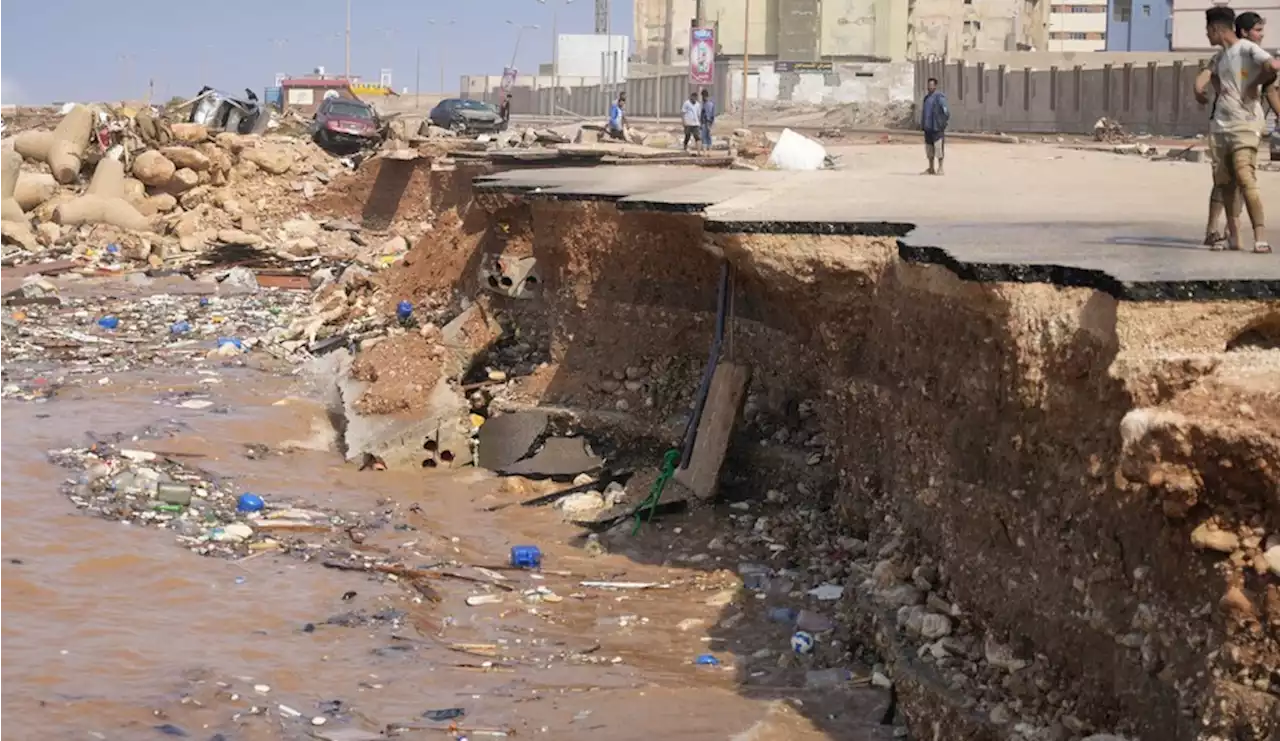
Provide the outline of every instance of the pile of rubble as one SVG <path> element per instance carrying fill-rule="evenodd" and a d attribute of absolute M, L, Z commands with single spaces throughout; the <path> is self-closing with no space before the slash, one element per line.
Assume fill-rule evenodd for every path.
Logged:
<path fill-rule="evenodd" d="M 281 230 L 283 220 L 295 217 L 336 178 L 359 165 L 357 158 L 334 158 L 306 138 L 279 134 L 249 134 L 212 130 L 204 124 L 167 122 L 160 114 L 146 109 L 128 117 L 106 108 L 75 105 L 66 112 L 53 130 L 30 129 L 7 139 L 3 159 L 3 217 L 4 265 L 14 265 L 62 256 L 93 264 L 110 244 L 118 246 L 121 259 L 158 266 L 187 263 L 211 246 L 233 244 L 270 250 L 288 237 L 310 237 L 316 242 L 311 252 L 339 259 L 355 258 L 364 246 L 342 236 L 316 240 L 307 227 Z M 414 224 L 405 239 L 417 239 L 424 227 Z M 299 256 L 295 249 L 285 259 Z"/>

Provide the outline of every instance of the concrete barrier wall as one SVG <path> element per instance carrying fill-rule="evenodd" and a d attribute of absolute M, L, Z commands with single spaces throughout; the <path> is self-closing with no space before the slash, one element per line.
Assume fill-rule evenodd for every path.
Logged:
<path fill-rule="evenodd" d="M 1095 70 L 1078 65 L 1040 69 L 959 61 L 924 60 L 916 62 L 916 101 L 923 97 L 927 79 L 934 76 L 947 94 L 952 113 L 951 129 L 955 131 L 1062 133 L 1091 133 L 1098 118 L 1106 117 L 1120 122 L 1129 132 L 1190 137 L 1207 131 L 1209 110 L 1195 101 L 1192 89 L 1200 64 L 1193 62 L 1105 65 Z"/>

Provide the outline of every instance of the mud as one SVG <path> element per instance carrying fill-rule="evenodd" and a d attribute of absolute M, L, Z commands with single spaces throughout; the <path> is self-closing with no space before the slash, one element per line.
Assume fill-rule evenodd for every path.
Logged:
<path fill-rule="evenodd" d="M 650 465 L 680 435 L 711 337 L 718 249 L 735 269 L 731 352 L 755 370 L 742 428 L 730 452 L 724 495 L 762 502 L 765 534 L 786 550 L 788 564 L 847 577 L 840 632 L 852 646 L 847 658 L 880 663 L 893 681 L 913 736 L 921 738 L 1079 738 L 1101 730 L 1159 739 L 1264 738 L 1280 731 L 1279 580 L 1264 555 L 1276 540 L 1280 460 L 1280 356 L 1276 351 L 1277 303 L 1246 301 L 1167 303 L 1121 301 L 1097 289 L 965 281 L 944 267 L 903 262 L 894 239 L 844 236 L 705 234 L 697 216 L 619 211 L 613 205 L 512 196 L 479 198 L 489 221 L 483 230 L 473 207 L 455 229 L 438 232 L 446 259 L 434 264 L 419 244 L 420 261 L 387 278 L 409 291 L 473 295 L 480 290 L 473 267 L 512 244 L 512 255 L 536 257 L 542 281 L 536 301 L 494 301 L 506 324 L 551 359 L 496 391 L 496 405 L 565 407 Z M 1197 527 L 1229 535 L 1222 553 L 1192 543 Z M 951 635 L 923 637 L 918 625 L 945 616 Z M 861 548 L 835 548 L 837 539 L 853 539 Z"/>

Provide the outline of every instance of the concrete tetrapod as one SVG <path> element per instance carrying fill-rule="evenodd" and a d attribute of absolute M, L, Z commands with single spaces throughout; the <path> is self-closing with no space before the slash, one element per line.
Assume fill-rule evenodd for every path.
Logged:
<path fill-rule="evenodd" d="M 0 233 L 4 241 L 18 244 L 27 249 L 35 249 L 37 245 L 36 236 L 25 213 L 13 196 L 15 191 L 22 161 L 21 155 L 9 150 L 3 154 L 3 171 L 0 181 Z"/>
<path fill-rule="evenodd" d="M 14 140 L 14 149 L 24 157 L 48 163 L 54 177 L 59 183 L 68 184 L 75 182 L 79 175 L 83 156 L 91 132 L 93 113 L 89 108 L 78 104 L 66 114 L 53 132 L 34 131 L 20 133 Z"/>
<path fill-rule="evenodd" d="M 84 195 L 72 201 L 58 206 L 53 215 L 54 222 L 63 225 L 104 224 L 135 231 L 151 231 L 151 224 L 138 210 L 125 199 L 124 168 L 119 160 L 105 158 L 98 163 L 89 186 Z"/>
<path fill-rule="evenodd" d="M 57 191 L 58 185 L 53 176 L 47 173 L 22 173 L 18 175 L 13 197 L 24 212 L 30 211 L 51 198 Z"/>

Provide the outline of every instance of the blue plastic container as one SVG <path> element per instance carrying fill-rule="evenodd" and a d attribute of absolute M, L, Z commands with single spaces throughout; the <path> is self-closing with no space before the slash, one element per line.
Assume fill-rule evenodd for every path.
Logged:
<path fill-rule="evenodd" d="M 238 338 L 234 337 L 218 337 L 216 344 L 218 348 L 228 344 L 232 345 L 238 349 L 243 349 L 242 341 Z"/>
<path fill-rule="evenodd" d="M 100 317 L 97 323 L 102 328 L 110 330 L 113 330 L 117 328 L 119 324 L 119 318 L 112 315 Z"/>
<path fill-rule="evenodd" d="M 248 513 L 261 511 L 265 505 L 264 501 L 260 496 L 250 493 L 245 493 L 240 495 L 237 501 L 237 511 Z"/>
<path fill-rule="evenodd" d="M 191 325 L 186 321 L 179 321 L 170 326 L 170 330 L 172 334 L 183 334 L 191 331 Z"/>
<path fill-rule="evenodd" d="M 407 320 L 412 314 L 413 308 L 411 302 L 404 300 L 398 303 L 396 312 L 397 318 L 401 321 Z"/>
<path fill-rule="evenodd" d="M 715 666 L 719 666 L 721 662 L 713 654 L 704 654 L 698 656 L 695 660 L 695 665 Z"/>
<path fill-rule="evenodd" d="M 536 568 L 540 567 L 542 558 L 541 552 L 537 546 L 529 545 L 512 546 L 510 557 L 511 565 L 520 568 Z"/>

